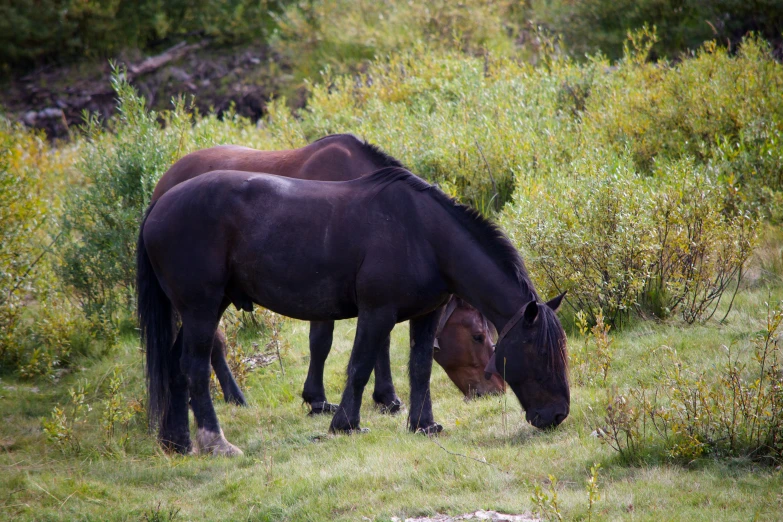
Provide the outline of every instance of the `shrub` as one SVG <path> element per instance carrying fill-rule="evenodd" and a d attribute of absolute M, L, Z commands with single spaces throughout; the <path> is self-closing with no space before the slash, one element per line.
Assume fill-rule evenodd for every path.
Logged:
<path fill-rule="evenodd" d="M 46 375 L 59 365 L 68 362 L 72 338 L 80 334 L 84 326 L 77 312 L 63 294 L 53 272 L 54 257 L 52 251 L 60 238 L 59 216 L 61 205 L 59 195 L 67 187 L 71 177 L 70 168 L 79 146 L 55 149 L 39 134 L 31 132 L 0 118 L 0 289 L 0 363 L 4 369 L 18 370 L 23 377 Z"/>
<path fill-rule="evenodd" d="M 546 279 L 539 284 L 546 295 L 568 289 L 570 301 L 590 315 L 592 323 L 599 309 L 610 323 L 615 323 L 634 306 L 649 277 L 658 246 L 649 232 L 654 211 L 646 181 L 635 177 L 627 159 L 608 154 L 584 158 L 573 164 L 575 175 L 548 180 L 536 190 L 518 190 L 502 219 L 513 240 L 528 249 L 532 266 L 541 270 Z"/>
<path fill-rule="evenodd" d="M 215 116 L 202 117 L 181 99 L 173 101 L 173 109 L 160 113 L 148 110 L 145 99 L 125 80 L 121 71 L 117 71 L 112 82 L 118 97 L 118 116 L 108 122 L 109 132 L 104 131 L 101 122 L 94 118 L 87 120 L 84 129 L 85 136 L 77 166 L 82 175 L 82 184 L 68 191 L 63 218 L 63 242 L 58 251 L 60 258 L 58 273 L 82 308 L 98 334 L 111 337 L 116 333 L 116 327 L 133 306 L 135 275 L 135 250 L 139 226 L 157 181 L 176 160 L 193 150 L 225 143 L 235 143 L 262 148 L 280 148 L 286 144 L 280 137 L 258 132 L 255 126 L 229 112 L 221 121 Z"/>
<path fill-rule="evenodd" d="M 726 347 L 726 361 L 715 368 L 702 372 L 689 371 L 670 349 L 663 347 L 671 356 L 661 364 L 660 382 L 652 387 L 640 384 L 623 393 L 614 390 L 609 396 L 603 426 L 597 430 L 602 439 L 627 460 L 638 460 L 647 453 L 686 462 L 708 455 L 744 457 L 774 465 L 783 462 L 783 359 L 779 343 L 779 336 L 783 313 L 768 307 L 766 327 L 751 343 L 752 354 L 743 354 Z"/>
<path fill-rule="evenodd" d="M 641 27 L 644 23 L 655 24 L 661 37 L 653 48 L 655 56 L 676 58 L 690 49 L 696 49 L 706 41 L 716 39 L 736 45 L 749 31 L 757 31 L 770 40 L 780 40 L 780 29 L 783 24 L 783 10 L 778 3 L 771 1 L 742 2 L 737 0 L 720 0 L 709 2 L 694 0 L 585 0 L 577 2 L 566 0 L 532 2 L 531 17 L 535 23 L 543 24 L 553 32 L 563 34 L 565 43 L 574 55 L 591 54 L 600 51 L 612 58 L 622 57 L 624 40 L 627 31 Z"/>
<path fill-rule="evenodd" d="M 144 409 L 139 401 L 127 398 L 123 389 L 126 384 L 126 379 L 119 367 L 115 367 L 106 387 L 106 396 L 102 402 L 102 424 L 106 446 L 116 443 L 123 448 L 128 441 L 130 425 L 134 420 Z M 117 432 L 121 430 L 121 435 Z"/>
<path fill-rule="evenodd" d="M 69 389 L 70 404 L 62 407 L 56 404 L 51 413 L 50 420 L 42 420 L 42 428 L 49 443 L 53 444 L 64 453 L 72 452 L 77 454 L 82 450 L 81 441 L 76 431 L 77 427 L 86 421 L 88 412 L 91 411 L 91 407 L 86 401 L 87 383 L 81 380 L 76 386 Z"/>
<path fill-rule="evenodd" d="M 46 145 L 38 135 L 29 134 L 0 117 L 0 198 L 0 286 L 3 290 L 0 294 L 0 358 L 4 359 L 13 344 L 11 336 L 24 310 L 24 295 L 33 291 L 35 278 L 30 276 L 46 246 L 40 243 L 42 230 L 48 216 L 46 201 L 37 194 L 43 187 L 43 181 L 37 177 L 34 162 L 37 154 L 45 154 Z"/>
<path fill-rule="evenodd" d="M 661 159 L 693 158 L 698 164 L 709 164 L 722 177 L 732 176 L 744 190 L 754 192 L 765 186 L 780 191 L 783 176 L 778 143 L 783 129 L 783 68 L 772 57 L 769 45 L 759 38 L 744 39 L 735 57 L 712 41 L 700 49 L 694 58 L 671 64 L 649 64 L 642 61 L 647 51 L 643 43 L 629 49 L 613 73 L 596 77 L 586 104 L 585 134 L 613 147 L 619 153 L 630 153 L 639 172 L 652 173 L 657 169 L 656 162 Z M 638 40 L 643 35 L 631 35 Z"/>
<path fill-rule="evenodd" d="M 534 279 L 546 295 L 568 288 L 569 301 L 592 316 L 600 309 L 608 322 L 616 324 L 632 310 L 661 317 L 679 311 L 688 322 L 709 318 L 739 275 L 753 241 L 755 221 L 747 209 L 777 199 L 780 166 L 760 155 L 774 153 L 783 74 L 761 41 L 747 40 L 736 57 L 713 45 L 678 65 L 645 63 L 654 33 L 632 33 L 626 56 L 614 69 L 600 56 L 580 66 L 552 49 L 542 54 L 542 68 L 494 56 L 472 57 L 453 51 L 426 52 L 426 46 L 373 62 L 356 77 L 326 72 L 322 82 L 312 86 L 308 107 L 292 113 L 282 99 L 270 104 L 267 117 L 257 128 L 229 114 L 223 122 L 193 114 L 181 103 L 161 116 L 145 110 L 143 99 L 119 81 L 121 115 L 109 136 L 99 135 L 93 125 L 82 163 L 88 185 L 68 205 L 69 247 L 63 255 L 65 280 L 73 285 L 90 316 L 112 324 L 131 296 L 133 239 L 150 191 L 167 166 L 190 150 L 230 141 L 268 149 L 297 147 L 331 132 L 353 132 L 379 145 L 449 193 L 491 215 L 512 199 L 500 221 L 527 256 Z M 733 172 L 742 165 L 755 165 L 759 175 Z M 168 122 L 162 130 L 155 121 L 158 117 Z"/>
<path fill-rule="evenodd" d="M 130 47 L 146 49 L 166 41 L 198 34 L 211 37 L 220 42 L 231 42 L 265 37 L 273 27 L 272 14 L 281 9 L 283 2 L 275 0 L 234 0 L 219 2 L 200 0 L 188 2 L 180 0 L 161 2 L 154 0 L 140 0 L 136 2 L 124 2 L 105 0 L 43 0 L 34 2 L 20 2 L 6 3 L 0 6 L 0 66 L 26 67 L 44 61 L 79 58 L 84 56 L 104 58 Z"/>
<path fill-rule="evenodd" d="M 559 67 L 566 79 L 567 92 L 576 92 L 571 85 L 583 85 L 579 92 L 591 94 L 566 105 L 576 122 L 557 127 L 557 141 L 569 145 L 567 153 L 545 142 L 536 147 L 535 180 L 519 177 L 513 201 L 502 213 L 501 221 L 529 258 L 532 272 L 546 294 L 569 289 L 569 302 L 593 316 L 598 308 L 614 324 L 634 309 L 662 318 L 678 310 L 687 322 L 709 319 L 715 313 L 726 290 L 734 286 L 755 242 L 756 214 L 773 215 L 781 178 L 770 143 L 776 143 L 781 98 L 774 85 L 783 85 L 783 69 L 772 60 L 763 42 L 747 40 L 736 58 L 712 45 L 676 67 L 648 64 L 642 59 L 651 40 L 648 33 L 631 35 L 635 42 L 615 71 L 594 75 L 597 61 L 584 68 Z M 765 128 L 756 141 L 740 137 Z M 755 165 L 740 175 L 736 169 L 739 165 Z M 763 77 L 765 88 L 756 83 Z"/>
<path fill-rule="evenodd" d="M 346 0 L 332 1 L 315 0 L 305 3 L 291 3 L 278 18 L 278 34 L 273 40 L 273 48 L 290 57 L 298 80 L 317 78 L 321 71 L 328 67 L 333 73 L 353 72 L 373 59 L 401 50 L 426 47 L 433 51 L 457 50 L 476 55 L 487 52 L 509 54 L 513 49 L 520 7 L 508 0 L 468 0 L 457 3 L 446 0 L 435 0 L 424 2 L 387 1 L 383 2 Z"/>
<path fill-rule="evenodd" d="M 85 130 L 86 139 L 78 166 L 84 177 L 84 186 L 70 192 L 64 215 L 65 243 L 61 252 L 60 274 L 64 282 L 72 287 L 86 314 L 96 326 L 116 326 L 120 313 L 131 305 L 135 278 L 134 256 L 139 222 L 158 178 L 181 153 L 183 135 L 191 123 L 181 100 L 171 112 L 161 115 L 167 123 L 163 130 L 157 120 L 158 114 L 146 110 L 145 101 L 118 75 L 112 80 L 119 99 L 119 118 L 112 122 L 112 133 L 103 133 L 100 123 L 94 118 L 88 120 Z M 105 335 L 111 328 L 101 328 Z"/>

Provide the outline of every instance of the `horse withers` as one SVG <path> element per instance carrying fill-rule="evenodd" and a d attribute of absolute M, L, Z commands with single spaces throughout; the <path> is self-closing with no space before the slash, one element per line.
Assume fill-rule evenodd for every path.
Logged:
<path fill-rule="evenodd" d="M 210 172 L 176 186 L 150 206 L 140 231 L 137 256 L 140 325 L 146 342 L 150 419 L 159 425 L 161 442 L 182 453 L 191 449 L 188 421 L 188 402 L 192 407 L 197 425 L 197 446 L 201 451 L 228 456 L 241 452 L 224 438 L 209 393 L 210 354 L 218 322 L 229 303 L 244 309 L 253 302 L 283 315 L 310 321 L 330 321 L 358 316 L 356 335 L 347 371 L 347 383 L 329 431 L 350 432 L 360 429 L 360 401 L 379 352 L 395 323 L 409 319 L 411 343 L 409 368 L 410 390 L 408 425 L 411 430 L 435 434 L 443 429 L 433 418 L 429 387 L 435 334 L 449 294 L 462 295 L 501 330 L 494 365 L 520 401 L 530 423 L 539 428 L 555 427 L 567 417 L 570 405 L 565 336 L 555 312 L 561 300 L 541 304 L 519 256 L 503 233 L 473 210 L 459 204 L 428 183 L 401 168 L 389 166 L 357 180 L 339 183 L 301 180 L 242 172 Z M 173 344 L 175 313 L 182 319 L 182 342 Z"/>
<path fill-rule="evenodd" d="M 227 145 L 198 150 L 183 157 L 168 169 L 157 183 L 150 202 L 155 202 L 170 189 L 183 182 L 210 171 L 229 170 L 275 174 L 292 178 L 328 181 L 343 181 L 355 179 L 384 167 L 403 167 L 400 162 L 377 147 L 350 134 L 329 135 L 299 149 L 272 151 L 262 151 L 240 146 Z M 442 341 L 435 357 L 455 384 L 468 398 L 488 394 L 503 393 L 503 381 L 496 376 L 487 381 L 481 378 L 493 352 L 491 327 L 479 312 L 463 300 L 455 301 L 453 297 L 446 310 L 457 310 L 456 315 L 439 329 L 438 336 Z M 334 412 L 337 406 L 327 401 L 323 381 L 324 365 L 333 341 L 334 321 L 315 321 L 310 324 L 310 363 L 302 394 L 303 400 L 310 405 L 312 414 Z M 383 412 L 396 413 L 402 406 L 394 388 L 389 357 L 389 343 L 387 339 L 379 354 L 375 369 L 375 385 L 373 399 Z M 245 398 L 235 381 L 225 360 L 225 343 L 223 333 L 218 329 L 212 354 L 212 364 L 227 402 L 244 405 Z M 181 342 L 181 330 L 176 341 Z"/>

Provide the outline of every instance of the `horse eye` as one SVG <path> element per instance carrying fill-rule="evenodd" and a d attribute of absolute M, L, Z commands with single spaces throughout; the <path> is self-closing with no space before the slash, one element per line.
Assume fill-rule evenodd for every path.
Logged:
<path fill-rule="evenodd" d="M 473 335 L 473 340 L 479 343 L 483 342 L 484 338 L 483 335 Z"/>

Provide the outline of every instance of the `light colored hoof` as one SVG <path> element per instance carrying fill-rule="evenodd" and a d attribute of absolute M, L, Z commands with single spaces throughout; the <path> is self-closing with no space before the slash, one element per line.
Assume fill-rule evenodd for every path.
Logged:
<path fill-rule="evenodd" d="M 197 431 L 196 441 L 197 445 L 196 453 L 217 456 L 241 456 L 244 452 L 226 440 L 223 434 L 222 430 L 218 433 L 199 428 Z"/>

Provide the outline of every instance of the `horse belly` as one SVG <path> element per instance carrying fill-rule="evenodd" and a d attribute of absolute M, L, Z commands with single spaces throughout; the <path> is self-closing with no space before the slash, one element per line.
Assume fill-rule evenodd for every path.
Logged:
<path fill-rule="evenodd" d="M 253 260 L 249 263 L 235 263 L 231 270 L 232 274 L 226 294 L 233 290 L 247 295 L 253 302 L 283 315 L 304 320 L 333 320 L 356 317 L 358 313 L 355 295 L 355 273 L 347 268 L 352 264 L 349 257 L 338 257 L 333 261 L 334 256 L 322 253 L 319 249 L 297 249 L 295 245 L 281 245 L 274 241 L 267 241 L 266 247 L 257 252 L 239 252 L 237 258 Z"/>

